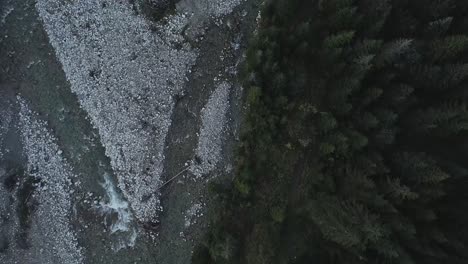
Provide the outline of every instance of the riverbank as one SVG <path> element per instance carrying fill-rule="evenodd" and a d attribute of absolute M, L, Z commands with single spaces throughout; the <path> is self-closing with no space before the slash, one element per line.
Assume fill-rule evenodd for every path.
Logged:
<path fill-rule="evenodd" d="M 31 112 L 31 118 L 43 127 L 43 136 L 56 147 L 56 151 L 42 154 L 47 160 L 59 156 L 70 175 L 69 206 L 64 222 L 76 235 L 76 240 L 82 256 L 68 262 L 99 263 L 190 263 L 191 248 L 206 225 L 202 216 L 209 205 L 206 189 L 207 180 L 221 174 L 230 169 L 230 156 L 239 120 L 241 87 L 236 81 L 235 72 L 240 61 L 256 16 L 256 5 L 250 1 L 225 1 L 221 6 L 181 0 L 176 6 L 176 10 L 156 24 L 138 17 L 138 23 L 121 21 L 123 27 L 133 26 L 137 32 L 148 30 L 145 37 L 128 46 L 128 50 L 118 55 L 106 50 L 109 46 L 96 46 L 101 34 L 100 28 L 113 19 L 112 12 L 123 12 L 130 17 L 139 16 L 130 5 L 123 3 L 110 7 L 103 1 L 88 1 L 103 11 L 77 5 L 73 7 L 55 6 L 53 1 L 20 1 L 4 1 L 0 5 L 2 13 L 0 56 L 7 59 L 0 61 L 2 97 L 11 102 L 0 107 L 11 112 L 12 118 L 8 125 L 11 135 L 18 128 L 19 98 Z M 28 229 L 29 246 L 22 248 L 16 246 L 15 233 L 26 231 L 16 228 L 14 233 L 1 233 L 8 246 L 0 255 L 4 263 L 13 263 L 23 254 L 34 256 L 33 252 L 43 247 L 51 252 L 38 257 L 44 263 L 66 263 L 49 257 L 56 253 L 55 248 L 41 243 L 44 233 L 35 228 Z M 2 140 L 2 167 L 13 161 L 23 168 L 34 159 L 26 155 L 22 139 L 6 138 L 6 134 L 0 134 Z M 20 194 L 21 185 L 10 190 L 2 189 L 2 205 L 12 214 L 8 221 L 2 223 L 2 230 L 15 223 L 17 202 L 8 203 Z M 97 19 L 88 21 L 61 19 L 48 20 L 48 16 L 61 17 L 54 10 L 84 16 L 91 13 Z M 209 151 L 214 147 L 218 155 L 199 160 L 195 152 Z M 185 168 L 186 173 L 159 190 L 159 185 Z M 84 50 L 73 44 L 73 34 L 82 35 Z M 135 74 L 142 70 L 150 70 L 154 73 L 138 79 Z M 38 188 L 29 192 L 34 198 L 46 194 Z M 39 216 L 34 209 L 29 215 L 34 226 Z M 119 31 L 109 31 L 106 38 L 111 42 Z M 175 60 L 178 56 L 193 61 L 181 64 Z M 34 176 L 26 170 L 21 182 Z M 115 138 L 127 134 L 142 144 L 125 137 Z M 198 161 L 203 165 L 203 170 L 196 169 Z M 117 50 L 124 51 L 126 47 L 116 45 Z M 52 222 L 42 228 L 55 228 Z M 88 66 L 75 68 L 78 62 Z M 128 32 L 120 32 L 121 39 Z M 55 183 L 43 181 L 52 187 Z M 68 45 L 61 42 L 69 38 Z M 213 138 L 216 146 L 210 145 Z"/>

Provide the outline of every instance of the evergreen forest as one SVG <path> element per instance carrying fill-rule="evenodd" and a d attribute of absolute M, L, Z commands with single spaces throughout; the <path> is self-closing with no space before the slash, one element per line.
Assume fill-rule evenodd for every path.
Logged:
<path fill-rule="evenodd" d="M 211 214 L 211 225 L 204 242 L 196 247 L 192 257 L 194 263 L 285 264 L 335 263 L 456 264 L 468 264 L 468 1 L 460 0 L 271 0 L 264 3 L 258 29 L 250 44 L 244 74 L 246 114 L 237 155 L 236 176 L 231 183 L 213 183 L 212 190 L 219 202 Z"/>

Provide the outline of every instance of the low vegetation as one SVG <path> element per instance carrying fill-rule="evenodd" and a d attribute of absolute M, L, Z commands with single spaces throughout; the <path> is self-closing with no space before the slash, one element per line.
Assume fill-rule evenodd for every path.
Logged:
<path fill-rule="evenodd" d="M 468 74 L 468 1 L 456 0 L 272 0 L 265 3 L 258 33 L 247 55 L 246 102 L 248 108 L 238 154 L 237 176 L 231 185 L 214 185 L 220 202 L 204 244 L 198 245 L 193 256 L 193 263 L 399 263 L 468 263 L 468 214 L 464 207 L 467 203 L 468 173 L 467 169 L 468 117 L 467 86 Z"/>

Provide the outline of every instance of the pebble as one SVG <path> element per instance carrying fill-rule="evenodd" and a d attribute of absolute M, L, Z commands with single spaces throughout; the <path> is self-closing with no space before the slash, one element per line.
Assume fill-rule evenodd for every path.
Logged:
<path fill-rule="evenodd" d="M 202 161 L 199 163 L 194 160 L 191 163 L 189 170 L 198 178 L 199 178 L 214 170 L 221 156 L 222 148 L 223 133 L 226 123 L 226 116 L 229 104 L 229 96 L 231 88 L 230 84 L 226 82 L 221 82 L 217 87 L 210 97 L 207 103 L 201 110 L 202 118 L 202 125 L 199 133 L 196 134 L 199 136 L 197 147 L 195 151 L 196 155 Z"/>
<path fill-rule="evenodd" d="M 38 200 L 38 205 L 35 211 L 33 224 L 30 233 L 30 243 L 35 247 L 39 247 L 39 252 L 43 252 L 34 260 L 42 263 L 49 263 L 57 261 L 66 264 L 78 264 L 83 263 L 82 249 L 78 244 L 75 232 L 69 222 L 71 210 L 71 201 L 69 183 L 73 175 L 71 167 L 61 155 L 62 152 L 56 143 L 56 140 L 48 130 L 46 122 L 39 120 L 38 115 L 30 110 L 25 101 L 21 97 L 17 97 L 20 105 L 19 122 L 19 127 L 21 131 L 21 136 L 24 146 L 24 152 L 27 159 L 27 165 L 28 171 L 32 171 L 30 176 L 41 179 L 41 185 L 34 194 L 34 198 Z"/>

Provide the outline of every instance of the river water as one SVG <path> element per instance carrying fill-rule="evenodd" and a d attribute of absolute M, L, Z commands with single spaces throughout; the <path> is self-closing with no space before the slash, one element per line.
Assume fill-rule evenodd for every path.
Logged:
<path fill-rule="evenodd" d="M 102 142 L 102 132 L 90 113 L 84 110 L 83 105 L 62 66 L 64 62 L 56 58 L 56 49 L 51 45 L 34 0 L 0 0 L 0 233 L 0 263 L 190 263 L 191 248 L 204 229 L 203 218 L 195 219 L 194 215 L 201 215 L 207 200 L 206 181 L 200 181 L 189 172 L 165 187 L 161 200 L 164 209 L 159 218 L 150 223 L 141 221 L 120 187 L 122 183 Z M 224 155 L 219 149 L 220 162 L 209 166 L 213 168 L 206 177 L 222 174 L 233 165 L 229 161 L 239 119 L 241 86 L 235 82 L 235 70 L 243 52 L 234 41 L 238 41 L 245 48 L 246 36 L 252 30 L 257 8 L 248 2 L 238 6 L 233 15 L 228 15 L 232 7 L 228 3 L 213 7 L 202 2 L 181 1 L 176 9 L 184 15 L 193 11 L 188 37 L 192 42 L 201 36 L 200 41 L 189 48 L 199 57 L 187 74 L 181 93 L 175 94 L 181 100 L 175 104 L 172 122 L 164 151 L 166 158 L 161 179 L 168 179 L 194 162 L 199 134 L 197 130 L 210 125 L 202 124 L 204 109 L 217 109 L 208 105 L 212 101 L 210 95 L 222 84 L 230 83 L 229 104 L 226 116 L 226 129 L 215 129 L 218 141 L 224 138 Z M 107 1 L 97 1 L 101 7 Z M 197 221 L 199 226 L 188 227 Z M 209 13 L 205 19 L 203 13 Z M 227 15 L 222 19 L 216 17 Z"/>
<path fill-rule="evenodd" d="M 0 107 L 2 111 L 10 111 L 12 121 L 8 124 L 2 117 L 3 124 L 6 128 L 2 167 L 7 173 L 13 169 L 27 171 L 27 167 L 39 166 L 42 164 L 30 164 L 34 159 L 21 152 L 23 148 L 20 139 L 21 129 L 18 115 L 21 111 L 18 98 L 32 111 L 30 119 L 36 119 L 41 122 L 49 137 L 59 148 L 58 153 L 49 153 L 45 150 L 34 155 L 42 155 L 52 159 L 57 154 L 67 162 L 66 166 L 73 168 L 71 172 L 76 176 L 71 179 L 73 192 L 70 197 L 74 213 L 65 215 L 70 218 L 70 227 L 76 230 L 75 235 L 80 243 L 94 250 L 82 250 L 83 254 L 92 263 L 106 263 L 120 260 L 122 256 L 130 256 L 129 253 L 115 254 L 114 250 L 132 246 L 132 252 L 135 247 L 135 229 L 129 219 L 130 211 L 115 188 L 115 180 L 113 174 L 96 130 L 92 128 L 85 112 L 80 108 L 77 98 L 72 92 L 37 14 L 34 1 L 1 1 L 0 6 L 2 13 L 2 25 L 0 25 L 0 56 L 1 60 L 0 83 L 3 103 Z M 30 218 L 31 226 L 25 231 L 23 226 L 18 227 L 17 232 L 3 238 L 11 249 L 11 256 L 6 255 L 6 264 L 10 261 L 25 261 L 24 257 L 17 259 L 17 255 L 30 255 L 39 259 L 39 263 L 48 263 L 54 260 L 48 258 L 40 260 L 46 254 L 34 255 L 35 245 L 28 245 L 24 247 L 14 247 L 19 233 L 24 233 L 25 240 L 40 240 L 41 234 L 28 233 L 32 230 L 36 220 Z M 13 190 L 11 196 L 17 200 L 11 204 L 24 202 L 16 197 L 19 190 Z M 11 225 L 15 220 L 14 214 L 3 225 Z M 22 189 L 24 179 L 19 179 L 17 189 Z M 116 231 L 114 226 L 123 224 L 128 225 Z M 125 223 L 118 223 L 121 217 L 126 217 Z M 58 172 L 53 170 L 42 172 L 46 174 Z M 46 144 L 39 140 L 31 144 Z M 22 177 L 32 177 L 26 173 Z M 58 178 L 66 175 L 57 175 Z M 105 256 L 106 261 L 101 260 Z"/>

